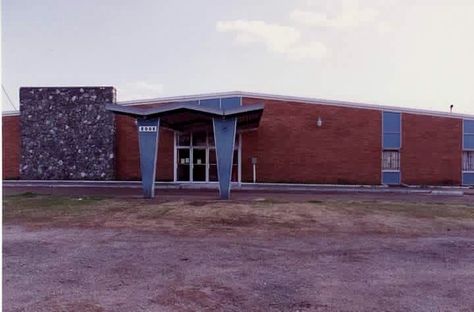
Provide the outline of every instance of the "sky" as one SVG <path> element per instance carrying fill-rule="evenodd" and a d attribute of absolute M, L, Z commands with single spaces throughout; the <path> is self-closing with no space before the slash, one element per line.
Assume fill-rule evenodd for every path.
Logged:
<path fill-rule="evenodd" d="M 116 87 L 118 101 L 234 90 L 348 101 L 447 111 L 452 103 L 456 112 L 474 115 L 474 0 L 226 0 L 2 0 L 2 111 L 14 109 L 6 97 L 7 93 L 17 109 L 19 86 L 48 86 L 103 85 Z"/>

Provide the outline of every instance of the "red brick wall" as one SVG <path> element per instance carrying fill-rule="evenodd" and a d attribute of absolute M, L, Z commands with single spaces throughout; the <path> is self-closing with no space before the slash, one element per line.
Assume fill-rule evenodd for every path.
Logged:
<path fill-rule="evenodd" d="M 140 176 L 139 153 L 137 128 L 135 124 L 135 119 L 130 117 L 117 115 L 116 120 L 116 176 L 118 180 L 140 180 Z M 162 128 L 160 128 L 158 152 L 157 180 L 162 181 L 173 181 L 173 169 L 174 141 L 173 132 Z"/>
<path fill-rule="evenodd" d="M 243 133 L 242 158 L 242 182 L 252 181 L 252 172 L 251 157 L 257 157 L 257 182 L 322 183 L 363 184 L 380 184 L 381 176 L 381 111 L 310 104 L 294 103 L 279 101 L 243 98 L 244 105 L 254 103 L 264 103 L 265 107 L 258 131 Z M 319 115 L 324 123 L 320 129 L 315 125 Z"/>
<path fill-rule="evenodd" d="M 118 115 L 116 115 L 115 124 L 116 122 L 116 139 L 115 143 L 116 165 L 116 178 L 120 180 L 139 180 L 140 178 L 139 156 L 138 145 L 138 136 L 134 118 Z"/>
<path fill-rule="evenodd" d="M 259 99 L 244 98 L 243 104 L 264 103 L 265 107 L 260 125 L 257 131 L 242 133 L 242 182 L 252 182 L 251 157 L 257 157 L 257 182 L 319 183 L 368 184 L 380 184 L 381 158 L 381 111 L 372 110 Z M 407 184 L 444 185 L 461 185 L 462 131 L 462 119 L 438 117 L 402 113 L 402 141 L 401 158 L 402 182 Z M 116 177 L 120 180 L 140 180 L 138 141 L 137 129 L 133 118 L 122 116 L 116 116 Z M 3 116 L 3 179 L 17 179 L 19 175 L 20 141 L 19 116 Z M 157 181 L 173 181 L 173 132 L 161 128 L 158 155 Z M 315 125 L 319 115 L 324 123 L 320 129 Z"/>
<path fill-rule="evenodd" d="M 461 185 L 462 143 L 462 120 L 459 119 L 402 113 L 402 130 L 401 167 L 401 175 L 402 183 L 418 185 Z"/>
<path fill-rule="evenodd" d="M 19 179 L 20 153 L 20 135 L 19 116 L 2 116 L 2 142 L 3 146 L 2 155 L 3 164 L 2 166 L 3 174 L 3 179 Z"/>
<path fill-rule="evenodd" d="M 174 132 L 160 128 L 160 132 L 158 152 L 157 179 L 159 181 L 173 181 L 174 159 Z"/>

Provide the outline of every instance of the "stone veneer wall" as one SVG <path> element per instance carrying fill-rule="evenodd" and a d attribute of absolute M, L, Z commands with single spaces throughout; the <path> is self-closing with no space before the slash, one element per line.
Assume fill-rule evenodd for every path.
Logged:
<path fill-rule="evenodd" d="M 105 110 L 106 103 L 115 103 L 115 89 L 111 87 L 22 87 L 20 91 L 20 112 L 21 146 L 20 179 L 45 180 L 51 179 L 66 180 L 109 180 L 115 178 L 114 140 L 115 136 L 114 114 Z"/>

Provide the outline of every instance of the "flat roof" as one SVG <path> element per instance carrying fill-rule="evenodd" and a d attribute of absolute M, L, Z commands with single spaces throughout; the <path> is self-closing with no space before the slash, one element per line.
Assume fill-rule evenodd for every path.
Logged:
<path fill-rule="evenodd" d="M 444 117 L 455 118 L 463 118 L 474 119 L 474 115 L 468 114 L 446 112 L 433 110 L 410 108 L 384 105 L 369 103 L 336 100 L 332 100 L 317 98 L 279 95 L 254 92 L 236 91 L 229 91 L 225 92 L 218 92 L 179 96 L 163 97 L 148 99 L 143 99 L 117 102 L 117 104 L 126 106 L 139 105 L 148 105 L 164 103 L 180 102 L 197 100 L 201 100 L 222 97 L 238 97 L 257 98 L 267 100 L 285 101 L 308 104 L 313 104 L 334 106 L 366 109 L 386 111 L 392 111 L 406 113 Z"/>

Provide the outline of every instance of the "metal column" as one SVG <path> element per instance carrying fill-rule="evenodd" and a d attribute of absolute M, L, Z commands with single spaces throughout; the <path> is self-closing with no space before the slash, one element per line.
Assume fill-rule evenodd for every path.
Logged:
<path fill-rule="evenodd" d="M 237 120 L 234 116 L 234 118 L 225 119 L 221 118 L 213 118 L 214 136 L 216 149 L 217 167 L 219 186 L 220 199 L 230 199 L 230 186 L 232 170 L 235 140 Z"/>
<path fill-rule="evenodd" d="M 137 124 L 139 136 L 140 167 L 141 173 L 143 192 L 145 198 L 154 198 L 154 185 L 156 173 L 157 154 L 158 148 L 160 118 L 155 117 L 149 119 L 141 118 L 137 118 Z"/>

